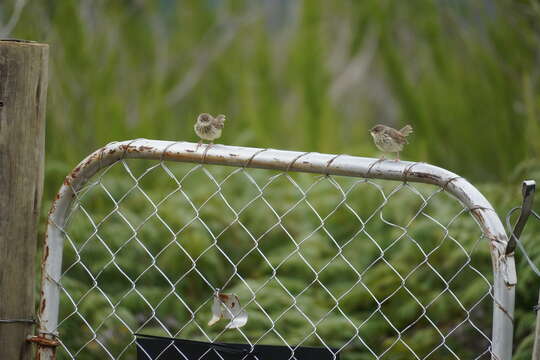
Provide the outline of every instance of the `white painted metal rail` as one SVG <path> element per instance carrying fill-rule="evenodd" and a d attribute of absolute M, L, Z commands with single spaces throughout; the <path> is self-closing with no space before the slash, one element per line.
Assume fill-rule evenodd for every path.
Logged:
<path fill-rule="evenodd" d="M 258 338 L 243 328 L 234 330 L 240 340 L 251 345 L 265 341 L 264 336 L 271 335 L 294 350 L 287 333 L 280 331 L 279 322 L 290 314 L 285 311 L 277 318 L 261 298 L 262 287 L 255 289 L 238 269 L 241 259 L 233 262 L 234 255 L 225 251 L 220 234 L 237 224 L 253 244 L 245 256 L 256 253 L 269 268 L 268 281 L 277 281 L 292 302 L 289 308 L 313 329 L 307 336 L 318 346 L 339 348 L 345 360 L 348 347 L 354 346 L 377 360 L 399 346 L 414 359 L 436 358 L 438 350 L 455 359 L 464 358 L 454 344 L 463 328 L 476 333 L 482 346 L 475 358 L 510 360 L 512 351 L 514 296 L 516 277 L 513 254 L 505 255 L 508 240 L 503 225 L 490 204 L 480 192 L 462 177 L 441 168 L 423 163 L 382 160 L 345 155 L 335 155 L 217 145 L 197 147 L 195 143 L 139 139 L 109 144 L 88 156 L 67 176 L 51 207 L 43 250 L 41 298 L 39 308 L 39 336 L 46 340 L 59 341 L 59 350 L 43 342 L 38 348 L 38 359 L 54 359 L 58 350 L 63 358 L 84 359 L 85 352 L 97 349 L 104 359 L 128 358 L 129 347 L 133 347 L 133 333 L 144 331 L 150 322 L 170 336 L 183 336 L 182 329 L 194 326 L 204 341 L 223 341 L 228 332 L 211 333 L 198 317 L 208 305 L 208 297 L 195 309 L 185 302 L 184 294 L 175 287 L 185 278 L 165 273 L 159 263 L 162 252 L 153 252 L 145 241 L 140 227 L 155 220 L 171 232 L 173 240 L 165 244 L 163 251 L 173 246 L 184 252 L 191 263 L 190 274 L 196 272 L 210 296 L 218 287 L 206 272 L 206 268 L 184 248 L 182 228 L 177 230 L 160 216 L 161 202 L 152 198 L 143 182 L 147 174 L 157 171 L 173 180 L 176 188 L 164 197 L 180 196 L 194 211 L 194 221 L 206 229 L 211 244 L 202 252 L 217 251 L 233 269 L 231 277 L 223 285 L 236 281 L 250 296 L 241 300 L 248 312 L 257 313 L 269 324 Z M 239 209 L 234 207 L 222 189 L 238 175 L 256 190 L 255 200 L 264 202 L 276 218 L 269 231 L 277 228 L 290 239 L 291 255 L 302 257 L 302 266 L 309 268 L 314 277 L 299 294 L 291 292 L 279 279 L 282 263 L 276 265 L 259 243 L 259 239 L 240 218 L 251 210 L 252 202 Z M 138 290 L 139 280 L 123 274 L 120 251 L 133 245 L 148 254 L 152 262 L 145 272 L 160 272 L 172 290 L 163 296 L 163 301 L 172 299 L 189 315 L 183 328 L 172 319 L 164 320 L 158 312 L 162 303 L 152 304 L 146 293 L 139 293 L 142 302 L 149 304 L 147 318 L 129 321 L 121 314 L 124 298 Z M 398 287 L 384 299 L 375 296 L 366 278 L 375 266 L 372 262 L 364 270 L 351 263 L 344 252 L 359 233 L 379 251 L 374 262 L 382 262 L 398 279 Z M 118 216 L 134 235 L 116 251 L 100 233 L 108 218 L 97 221 L 84 205 L 85 198 L 93 189 L 99 189 L 113 202 L 113 211 L 107 216 Z M 453 232 L 453 220 L 442 224 L 427 213 L 426 207 L 445 192 L 451 194 L 461 208 L 455 218 L 462 215 L 474 220 L 481 234 L 470 250 L 463 247 L 457 237 L 467 235 Z M 192 190 L 182 181 L 196 171 L 215 187 L 208 190 L 208 199 L 219 198 L 234 216 L 221 233 L 215 233 L 195 202 Z M 420 208 L 402 210 L 412 212 L 409 224 L 395 224 L 381 214 L 399 191 L 408 191 L 420 200 Z M 323 232 L 336 251 L 323 268 L 314 268 L 302 253 L 305 241 L 318 232 Z M 466 270 L 474 274 L 487 286 L 484 297 L 469 307 L 465 306 L 453 284 L 454 278 Z M 423 260 L 407 274 L 401 274 L 384 255 L 400 241 L 419 249 Z M 436 298 L 427 303 L 408 284 L 409 279 L 421 266 L 436 275 L 444 285 Z M 438 298 L 449 295 L 464 318 L 452 329 L 441 329 L 428 313 Z M 444 242 L 460 247 L 466 260 L 452 278 L 442 276 L 440 270 L 445 264 L 430 262 L 432 254 L 441 249 Z M 306 206 L 321 223 L 303 239 L 297 239 L 283 218 L 299 206 Z M 339 297 L 321 279 L 323 273 L 334 261 L 346 266 L 355 277 L 350 289 Z M 383 308 L 403 291 L 420 310 L 407 326 L 399 327 Z M 299 299 L 311 286 L 319 288 L 335 304 L 318 320 L 313 320 Z M 431 351 L 420 354 L 409 340 L 408 331 L 421 321 L 435 329 L 440 339 Z M 347 235 L 344 243 L 328 230 L 329 217 L 342 208 L 358 219 L 358 233 Z M 381 203 L 366 219 L 348 198 L 359 184 L 364 184 L 381 196 Z M 321 215 L 311 199 L 312 188 L 322 182 L 336 190 L 341 198 L 329 216 Z M 345 296 L 359 289 L 367 293 L 374 308 L 366 312 L 369 316 L 362 322 L 340 307 Z M 267 191 L 279 178 L 299 195 L 299 200 L 280 213 L 267 198 Z M 442 240 L 428 251 L 414 237 L 412 226 L 420 217 L 443 229 Z M 366 338 L 365 329 L 373 317 L 383 317 L 395 335 L 382 351 Z M 145 199 L 151 211 L 138 228 L 121 209 L 123 198 L 135 192 Z M 330 335 L 321 335 L 318 326 L 328 319 L 331 312 L 351 326 L 351 339 L 333 344 Z M 115 300 L 100 281 L 102 272 L 113 268 L 129 280 L 129 291 Z M 108 348 L 108 339 L 116 334 L 105 334 L 104 321 L 117 320 L 131 338 L 119 354 Z M 84 300 L 94 291 L 104 300 L 109 313 L 98 325 L 85 317 Z M 85 257 L 85 245 L 93 240 L 110 252 L 111 260 L 96 272 Z M 376 220 L 399 233 L 388 247 L 383 247 L 365 228 Z M 117 196 L 104 179 L 114 166 L 120 167 L 131 185 L 123 195 Z M 61 332 L 75 319 L 89 329 L 91 336 L 88 341 L 74 348 L 69 343 L 71 335 Z M 81 295 L 70 294 L 69 274 L 76 266 L 90 279 L 88 291 Z M 91 229 L 81 241 L 70 232 L 68 221 L 76 210 L 86 217 Z M 484 274 L 475 267 L 476 248 L 489 249 L 493 273 Z M 486 298 L 492 300 L 491 330 L 480 324 L 486 316 L 479 304 Z M 206 168 L 222 164 L 233 169 L 221 180 Z M 292 173 L 315 173 L 309 187 L 303 187 Z M 140 175 L 133 170 L 136 158 L 152 162 Z M 62 313 L 60 307 L 62 296 L 70 304 L 71 312 Z M 420 184 L 434 185 L 428 196 L 416 188 Z M 172 163 L 184 163 L 188 167 L 178 172 L 170 168 Z M 66 248 L 72 253 L 70 263 L 61 263 Z M 354 180 L 349 189 L 341 184 L 341 177 Z M 378 181 L 395 185 L 389 192 Z M 264 177 L 251 173 L 266 168 Z"/>

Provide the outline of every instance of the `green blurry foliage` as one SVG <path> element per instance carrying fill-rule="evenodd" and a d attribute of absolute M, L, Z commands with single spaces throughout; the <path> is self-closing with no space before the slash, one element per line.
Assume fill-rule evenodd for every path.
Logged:
<path fill-rule="evenodd" d="M 47 122 L 47 197 L 51 198 L 59 178 L 84 156 L 109 141 L 139 137 L 178 140 L 196 140 L 191 127 L 197 114 L 204 111 L 229 115 L 222 143 L 326 152 L 377 155 L 367 130 L 377 122 L 399 127 L 411 122 L 416 132 L 404 154 L 405 158 L 431 162 L 478 180 L 508 181 L 516 165 L 538 158 L 540 137 L 537 45 L 540 39 L 537 25 L 540 12 L 536 1 L 485 0 L 472 3 L 428 0 L 412 1 L 254 1 L 88 1 L 41 1 L 26 6 L 12 35 L 51 43 L 49 99 Z M 8 15 L 10 4 L 0 6 L 0 11 Z"/>

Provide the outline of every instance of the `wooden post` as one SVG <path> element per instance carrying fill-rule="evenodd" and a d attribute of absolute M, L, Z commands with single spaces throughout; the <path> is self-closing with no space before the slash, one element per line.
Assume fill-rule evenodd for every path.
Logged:
<path fill-rule="evenodd" d="M 48 45 L 33 42 L 13 40 L 0 40 L 0 354 L 0 358 L 7 359 L 28 360 L 32 353 L 32 345 L 26 341 L 27 336 L 33 334 L 33 324 L 23 321 L 34 319 L 35 309 L 34 299 L 36 268 L 37 229 L 42 194 L 44 165 L 45 110 L 48 79 Z"/>

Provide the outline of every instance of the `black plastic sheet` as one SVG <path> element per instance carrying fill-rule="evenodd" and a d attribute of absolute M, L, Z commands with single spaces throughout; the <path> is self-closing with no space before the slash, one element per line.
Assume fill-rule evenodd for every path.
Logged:
<path fill-rule="evenodd" d="M 255 360 L 339 360 L 339 355 L 337 349 L 329 348 L 305 347 L 266 345 L 255 345 L 252 350 L 251 345 L 245 344 L 219 343 L 211 343 L 172 338 L 136 334 L 137 356 L 137 360 L 234 360 L 238 359 Z"/>

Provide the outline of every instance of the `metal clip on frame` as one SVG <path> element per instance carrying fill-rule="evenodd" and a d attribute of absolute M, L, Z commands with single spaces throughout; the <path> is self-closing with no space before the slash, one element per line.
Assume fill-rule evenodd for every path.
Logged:
<path fill-rule="evenodd" d="M 525 180 L 522 184 L 522 192 L 523 200 L 519 217 L 517 222 L 514 227 L 507 245 L 505 254 L 507 255 L 514 252 L 517 243 L 527 222 L 528 218 L 531 213 L 532 207 L 534 201 L 534 197 L 536 186 L 536 182 L 533 180 Z"/>

